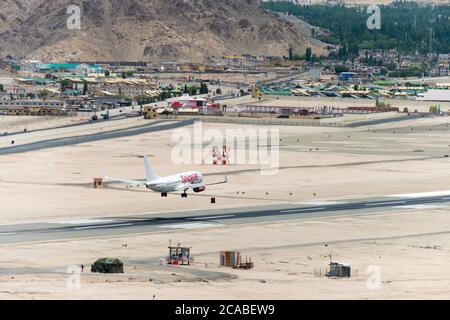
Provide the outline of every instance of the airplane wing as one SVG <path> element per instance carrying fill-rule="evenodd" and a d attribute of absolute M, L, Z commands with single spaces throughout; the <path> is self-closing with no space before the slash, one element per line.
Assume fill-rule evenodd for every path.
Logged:
<path fill-rule="evenodd" d="M 220 182 L 213 183 L 209 184 L 205 184 L 205 186 L 209 186 L 216 185 L 224 184 L 228 183 L 228 178 L 225 174 L 225 178 L 224 181 Z"/>
<path fill-rule="evenodd" d="M 108 177 L 106 175 L 105 179 L 110 181 L 113 182 L 117 182 L 126 184 L 130 185 L 141 186 L 147 186 L 147 182 L 145 181 L 136 180 L 132 180 L 116 178 Z"/>
<path fill-rule="evenodd" d="M 176 188 L 177 191 L 186 189 L 188 187 L 189 189 L 193 189 L 208 186 L 224 184 L 228 182 L 228 179 L 226 175 L 224 181 L 208 184 L 194 184 L 187 186 L 183 184 L 178 185 Z"/>

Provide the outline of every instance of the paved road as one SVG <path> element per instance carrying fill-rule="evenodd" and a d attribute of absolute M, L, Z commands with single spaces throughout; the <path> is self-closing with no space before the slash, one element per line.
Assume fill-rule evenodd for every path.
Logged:
<path fill-rule="evenodd" d="M 147 124 L 138 126 L 85 135 L 57 138 L 44 140 L 21 145 L 17 145 L 0 148 L 0 155 L 13 154 L 39 150 L 58 147 L 78 144 L 95 141 L 103 140 L 126 137 L 159 131 L 175 129 L 193 124 L 195 120 L 172 121 L 168 123 L 161 121 L 151 122 Z"/>
<path fill-rule="evenodd" d="M 133 216 L 65 221 L 57 221 L 42 223 L 7 225 L 0 226 L 0 244 L 85 238 L 142 233 L 153 233 L 167 231 L 176 231 L 188 229 L 207 229 L 213 227 L 228 225 L 251 224 L 265 222 L 270 222 L 345 215 L 374 213 L 382 211 L 389 211 L 401 209 L 410 210 L 429 205 L 450 205 L 450 192 L 440 193 L 423 196 L 404 196 L 373 198 L 354 200 L 326 201 L 309 204 L 289 204 L 254 207 L 202 210 L 192 211 L 142 214 Z"/>

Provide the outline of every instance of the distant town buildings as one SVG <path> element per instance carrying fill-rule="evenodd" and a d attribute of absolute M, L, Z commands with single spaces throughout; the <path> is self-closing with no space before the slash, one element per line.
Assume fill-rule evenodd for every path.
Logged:
<path fill-rule="evenodd" d="M 61 101 L 51 100 L 0 100 L 0 114 L 5 115 L 12 115 L 16 116 L 23 115 L 46 116 L 51 115 L 53 116 L 66 115 L 70 113 L 70 110 L 65 108 L 66 106 L 65 102 Z"/>

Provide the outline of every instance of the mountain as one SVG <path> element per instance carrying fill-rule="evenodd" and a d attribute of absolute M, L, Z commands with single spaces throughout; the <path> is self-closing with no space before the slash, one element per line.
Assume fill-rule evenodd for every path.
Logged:
<path fill-rule="evenodd" d="M 260 8 L 256 0 L 85 0 L 78 1 L 68 0 L 1 0 L 0 7 L 0 54 L 17 56 L 43 60 L 63 61 L 74 60 L 179 61 L 208 62 L 224 55 L 244 54 L 248 53 L 256 55 L 287 55 L 288 49 L 291 45 L 296 53 L 303 54 L 307 47 L 312 47 L 315 54 L 322 54 L 326 52 L 325 45 L 309 37 L 309 31 Z M 67 11 L 68 6 L 78 2 L 81 8 L 81 30 L 68 30 L 66 23 L 70 15 Z"/>

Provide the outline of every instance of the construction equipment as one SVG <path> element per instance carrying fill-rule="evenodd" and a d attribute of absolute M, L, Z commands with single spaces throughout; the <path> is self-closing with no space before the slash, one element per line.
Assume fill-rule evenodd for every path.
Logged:
<path fill-rule="evenodd" d="M 156 119 L 158 117 L 158 113 L 157 113 L 156 109 L 150 106 L 145 106 L 143 109 L 144 119 Z"/>
<path fill-rule="evenodd" d="M 263 94 L 259 87 L 258 86 L 254 86 L 252 89 L 252 98 L 261 99 L 263 95 Z"/>

